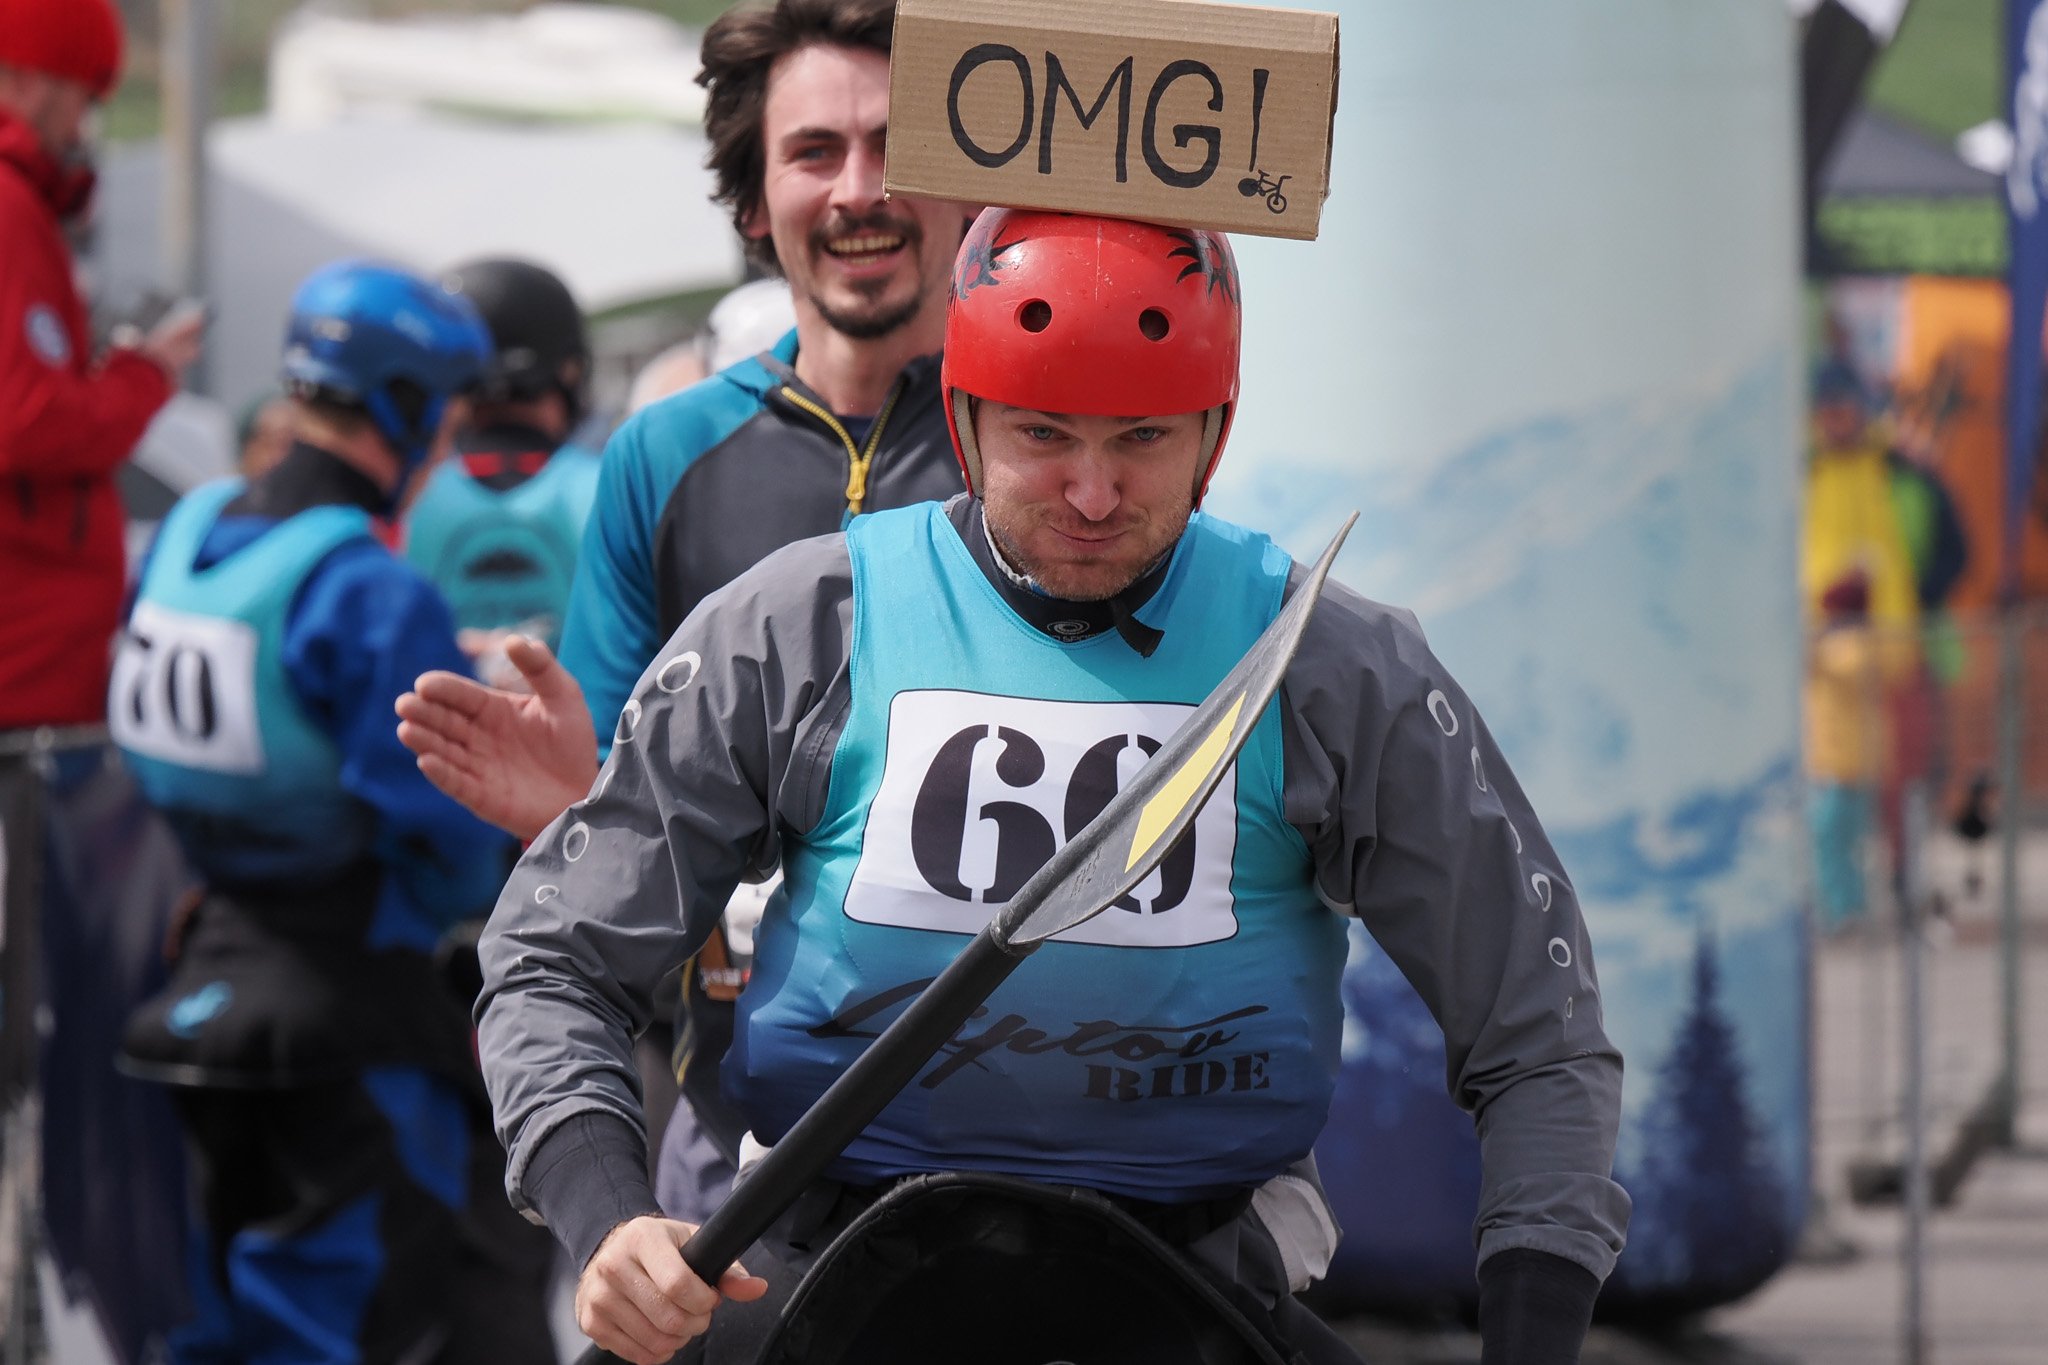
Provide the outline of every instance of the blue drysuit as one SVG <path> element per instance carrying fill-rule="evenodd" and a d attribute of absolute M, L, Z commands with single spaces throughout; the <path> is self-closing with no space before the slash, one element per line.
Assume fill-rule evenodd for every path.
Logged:
<path fill-rule="evenodd" d="M 199 1317 L 172 1338 L 179 1361 L 373 1362 L 434 1355 L 438 1344 L 475 1338 L 460 1318 L 474 1216 L 492 1217 L 500 1154 L 474 1139 L 476 1089 L 465 1006 L 434 961 L 448 927 L 483 912 L 503 879 L 510 842 L 431 787 L 396 737 L 392 702 L 426 669 L 467 670 L 440 594 L 375 540 L 371 515 L 386 499 L 369 479 L 329 454 L 302 444 L 261 480 L 196 489 L 168 517 L 143 571 L 116 662 L 109 723 L 143 791 L 171 824 L 206 884 L 174 931 L 172 981 L 129 1020 L 123 1064 L 172 1087 L 191 1140 L 205 1247 L 193 1266 Z M 500 1302 L 481 1320 L 525 1318 L 546 1351 L 539 1301 L 541 1268 L 492 1277 Z"/>

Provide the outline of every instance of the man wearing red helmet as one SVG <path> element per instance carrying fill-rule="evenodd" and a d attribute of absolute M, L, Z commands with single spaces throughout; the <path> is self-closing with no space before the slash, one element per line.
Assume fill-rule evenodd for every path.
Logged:
<path fill-rule="evenodd" d="M 690 1228 L 661 1218 L 648 1191 L 629 1049 L 657 982 L 704 939 L 738 879 L 780 867 L 721 1079 L 758 1143 L 773 1144 L 888 1022 L 1223 677 L 1278 612 L 1303 571 L 1265 537 L 1194 511 L 1223 448 L 1237 397 L 1240 278 L 1221 236 L 1082 216 L 990 209 L 967 236 L 954 271 L 942 389 L 969 495 L 875 516 L 772 555 L 694 611 L 639 679 L 594 789 L 540 835 L 506 886 L 482 945 L 481 1053 L 518 1201 L 550 1225 L 582 1266 L 578 1319 L 598 1343 L 636 1362 L 742 1359 L 765 1312 L 740 1305 L 788 1285 L 840 1229 L 902 1177 L 958 1169 L 1086 1188 L 1146 1221 L 1298 1360 L 1352 1359 L 1291 1297 L 1326 1268 L 1337 1238 L 1315 1186 L 1310 1148 L 1324 1123 L 1338 1062 L 1347 918 L 1362 920 L 1443 1023 L 1453 1096 L 1478 1117 L 1484 1166 L 1476 1228 L 1487 1365 L 1575 1361 L 1596 1292 L 1623 1243 L 1628 1199 L 1608 1177 L 1619 1110 L 1620 1058 L 1603 1034 L 1587 933 L 1563 870 L 1482 722 L 1407 615 L 1330 585 L 1276 701 L 1187 837 L 1124 906 L 1061 935 L 1017 971 L 745 1261 L 712 1289 L 675 1255 Z"/>
<path fill-rule="evenodd" d="M 109 644 L 116 626 L 124 577 L 124 518 L 112 477 L 199 352 L 201 319 L 184 313 L 134 344 L 94 357 L 86 307 L 77 294 L 64 228 L 87 211 L 95 182 L 82 134 L 86 115 L 114 86 L 120 70 L 123 30 L 111 0 L 0 0 L 0 330 L 0 580 L 15 587 L 8 612 L 0 613 L 0 730 L 96 722 L 104 715 Z"/>

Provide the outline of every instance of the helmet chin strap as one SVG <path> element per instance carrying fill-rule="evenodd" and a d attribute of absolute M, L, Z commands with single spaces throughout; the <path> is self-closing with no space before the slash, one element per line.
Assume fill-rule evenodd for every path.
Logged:
<path fill-rule="evenodd" d="M 956 433 L 968 478 L 970 493 L 977 497 L 981 496 L 982 472 L 981 461 L 973 425 L 973 397 L 964 391 L 956 388 L 950 392 Z"/>
<path fill-rule="evenodd" d="M 1197 466 L 1197 479 L 1193 494 L 1193 505 L 1198 508 L 1202 500 L 1222 434 L 1227 405 L 1218 405 L 1205 412 L 1201 458 Z"/>

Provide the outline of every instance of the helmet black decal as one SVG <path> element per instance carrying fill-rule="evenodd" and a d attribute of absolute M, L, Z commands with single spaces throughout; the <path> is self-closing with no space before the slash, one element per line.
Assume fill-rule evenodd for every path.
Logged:
<path fill-rule="evenodd" d="M 1212 292 L 1220 289 L 1227 301 L 1238 302 L 1238 283 L 1234 262 L 1229 252 L 1221 248 L 1221 239 L 1206 231 L 1169 230 L 1167 235 L 1181 244 L 1169 253 L 1169 259 L 1186 258 L 1188 263 L 1179 273 L 1176 280 L 1184 280 L 1191 276 L 1197 276 L 1205 281 Z"/>
<path fill-rule="evenodd" d="M 964 243 L 956 262 L 954 285 L 955 298 L 964 299 L 975 288 L 998 283 L 997 273 L 1006 265 L 1005 256 L 1026 240 L 1020 237 L 1007 242 L 996 243 L 998 223 L 992 221 L 979 222 Z"/>

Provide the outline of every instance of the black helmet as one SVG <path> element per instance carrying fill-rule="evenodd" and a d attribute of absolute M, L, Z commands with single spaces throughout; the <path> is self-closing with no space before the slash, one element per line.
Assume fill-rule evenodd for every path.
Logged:
<path fill-rule="evenodd" d="M 483 316 L 496 346 L 496 358 L 480 391 L 483 399 L 532 399 L 554 388 L 564 396 L 572 425 L 582 416 L 590 368 L 590 356 L 582 312 L 562 279 L 539 265 L 517 259 L 493 258 L 468 262 L 447 272 L 442 284 L 451 292 L 469 299 Z"/>

